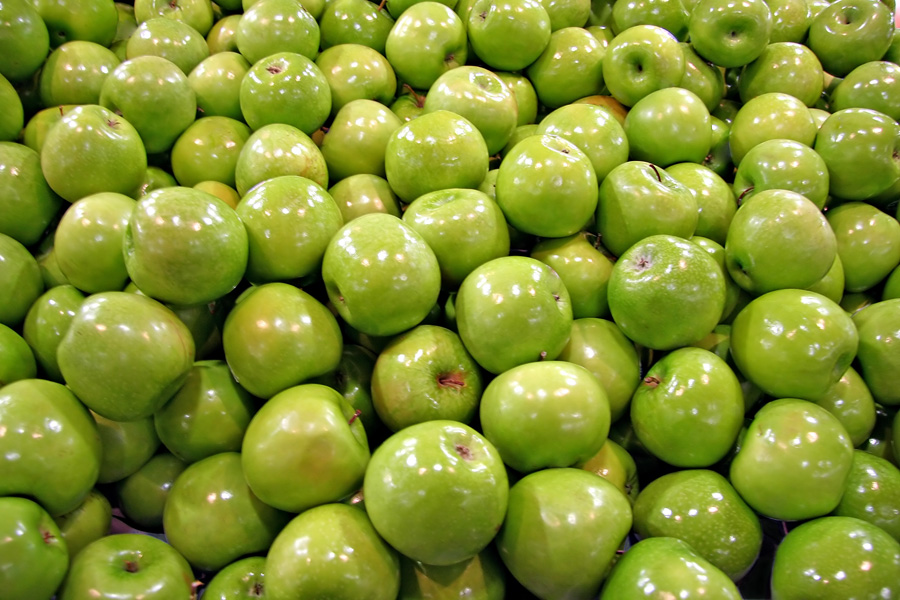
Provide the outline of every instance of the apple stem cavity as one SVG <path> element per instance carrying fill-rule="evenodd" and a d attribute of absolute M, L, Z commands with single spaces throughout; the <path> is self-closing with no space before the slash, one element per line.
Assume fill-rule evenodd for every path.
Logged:
<path fill-rule="evenodd" d="M 442 373 L 437 376 L 437 382 L 440 387 L 445 387 L 457 389 L 462 389 L 466 387 L 466 383 L 465 380 L 459 372 L 453 372 L 449 373 Z"/>
<path fill-rule="evenodd" d="M 655 376 L 648 376 L 643 379 L 644 384 L 651 388 L 656 388 L 662 382 L 659 378 Z"/>

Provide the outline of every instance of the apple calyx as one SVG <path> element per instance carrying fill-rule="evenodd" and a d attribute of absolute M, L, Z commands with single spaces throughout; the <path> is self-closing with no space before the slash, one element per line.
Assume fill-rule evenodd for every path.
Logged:
<path fill-rule="evenodd" d="M 452 372 L 448 373 L 440 373 L 437 377 L 437 382 L 440 387 L 454 388 L 458 390 L 466 387 L 466 381 L 459 372 Z"/>
<path fill-rule="evenodd" d="M 124 568 L 126 572 L 131 573 L 135 573 L 140 570 L 137 561 L 126 559 L 124 562 Z"/>
<path fill-rule="evenodd" d="M 250 597 L 263 597 L 264 587 L 261 582 L 255 582 L 249 592 Z"/>
<path fill-rule="evenodd" d="M 116 119 L 109 119 L 105 122 L 107 126 L 113 129 L 117 129 L 119 127 L 120 123 L 121 122 Z"/>
<path fill-rule="evenodd" d="M 464 445 L 460 444 L 455 444 L 454 448 L 458 455 L 464 460 L 469 461 L 473 459 L 473 455 L 470 448 Z"/>
<path fill-rule="evenodd" d="M 644 384 L 651 388 L 656 388 L 662 382 L 659 378 L 655 376 L 648 376 L 643 379 Z"/>
<path fill-rule="evenodd" d="M 266 66 L 266 71 L 272 75 L 276 75 L 282 72 L 282 68 L 278 65 L 274 64 L 267 67 Z"/>

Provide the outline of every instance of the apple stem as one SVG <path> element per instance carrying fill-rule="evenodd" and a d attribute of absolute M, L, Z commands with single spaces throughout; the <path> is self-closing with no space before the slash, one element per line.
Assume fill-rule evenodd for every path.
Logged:
<path fill-rule="evenodd" d="M 659 182 L 660 181 L 661 183 L 661 176 L 657 167 L 652 163 L 648 163 L 656 175 Z"/>
<path fill-rule="evenodd" d="M 746 196 L 754 191 L 754 186 L 750 186 L 741 193 L 737 199 L 737 205 L 741 205 L 743 201 Z"/>
<path fill-rule="evenodd" d="M 61 118 L 63 115 L 64 117 L 65 112 L 63 106 L 61 105 L 58 107 Z"/>
<path fill-rule="evenodd" d="M 652 388 L 656 388 L 661 382 L 659 378 L 655 376 L 648 376 L 643 379 L 644 384 Z"/>
<path fill-rule="evenodd" d="M 541 351 L 539 355 L 539 357 L 538 361 L 542 361 L 546 360 L 548 355 L 546 351 Z"/>
<path fill-rule="evenodd" d="M 408 83 L 404 83 L 403 86 L 415 100 L 418 108 L 423 108 L 424 106 L 425 97 L 417 93 Z"/>
<path fill-rule="evenodd" d="M 381 0 L 377 8 L 378 11 L 382 11 L 384 9 L 386 2 L 386 0 Z"/>
<path fill-rule="evenodd" d="M 352 425 L 353 422 L 362 415 L 362 411 L 360 409 L 356 409 L 354 413 L 349 420 L 348 423 Z"/>

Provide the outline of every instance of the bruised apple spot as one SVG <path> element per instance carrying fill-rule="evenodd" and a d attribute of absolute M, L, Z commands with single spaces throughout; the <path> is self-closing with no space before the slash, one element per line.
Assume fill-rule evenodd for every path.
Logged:
<path fill-rule="evenodd" d="M 469 447 L 461 444 L 456 444 L 454 448 L 457 453 L 462 459 L 467 461 L 473 459 L 472 453 Z"/>

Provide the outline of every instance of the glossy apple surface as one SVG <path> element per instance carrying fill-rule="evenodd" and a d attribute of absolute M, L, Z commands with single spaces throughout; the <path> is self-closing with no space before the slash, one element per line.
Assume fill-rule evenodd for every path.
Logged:
<path fill-rule="evenodd" d="M 62 205 L 61 199 L 51 190 L 42 173 L 39 153 L 26 145 L 9 142 L 0 142 L 0 233 L 9 236 L 26 246 L 30 246 L 38 241 Z"/>
<path fill-rule="evenodd" d="M 68 570 L 69 558 L 66 544 L 57 525 L 40 505 L 29 499 L 9 496 L 0 498 L 0 557 L 4 565 L 0 575 L 0 580 L 5 594 L 12 598 L 33 598 L 37 600 L 48 600 L 53 597 Z"/>

